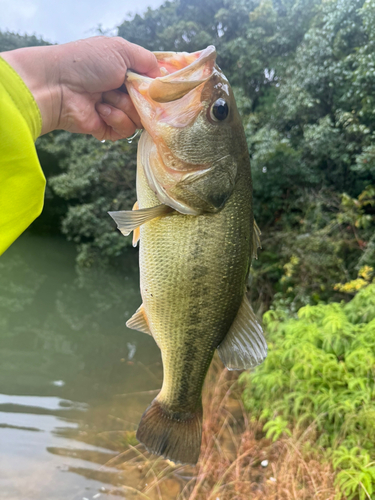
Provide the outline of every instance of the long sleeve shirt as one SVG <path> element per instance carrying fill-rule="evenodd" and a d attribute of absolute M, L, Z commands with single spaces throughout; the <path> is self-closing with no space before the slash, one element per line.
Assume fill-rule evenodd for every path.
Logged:
<path fill-rule="evenodd" d="M 42 121 L 39 109 L 31 93 L 21 78 L 6 61 L 0 57 L 0 256 L 19 235 L 40 215 L 43 206 L 45 186 L 46 182 L 38 159 L 34 143 L 41 131 Z"/>

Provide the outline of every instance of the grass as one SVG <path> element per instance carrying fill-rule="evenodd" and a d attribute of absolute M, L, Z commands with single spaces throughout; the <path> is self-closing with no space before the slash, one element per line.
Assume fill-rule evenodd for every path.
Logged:
<path fill-rule="evenodd" d="M 331 463 L 322 460 L 323 455 L 316 447 L 312 448 L 309 443 L 314 440 L 315 428 L 313 424 L 302 433 L 292 432 L 290 436 L 282 436 L 274 443 L 271 438 L 266 438 L 262 430 L 264 423 L 249 418 L 241 403 L 242 389 L 238 382 L 238 375 L 223 368 L 219 360 L 215 359 L 208 374 L 203 395 L 204 411 L 203 436 L 200 460 L 196 467 L 179 465 L 153 456 L 146 452 L 141 445 L 133 446 L 129 444 L 126 450 L 108 464 L 121 469 L 124 483 L 116 487 L 114 493 L 137 499 L 162 500 L 275 500 L 334 500 L 336 493 L 334 482 L 335 477 Z"/>

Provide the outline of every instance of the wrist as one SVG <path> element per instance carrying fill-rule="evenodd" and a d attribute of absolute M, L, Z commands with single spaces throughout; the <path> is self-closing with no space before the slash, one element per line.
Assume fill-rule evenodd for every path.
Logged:
<path fill-rule="evenodd" d="M 24 48 L 1 53 L 1 55 L 8 63 L 20 76 L 29 89 L 35 100 L 41 113 L 42 121 L 42 126 L 41 135 L 58 128 L 61 106 L 61 91 L 59 83 L 59 68 L 57 54 L 58 46 L 47 46 L 43 47 L 36 47 Z"/>

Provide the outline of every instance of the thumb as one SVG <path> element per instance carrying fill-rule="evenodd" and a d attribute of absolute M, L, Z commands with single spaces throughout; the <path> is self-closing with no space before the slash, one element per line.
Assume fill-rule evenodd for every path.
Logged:
<path fill-rule="evenodd" d="M 122 47 L 121 54 L 127 66 L 127 68 L 133 70 L 138 73 L 154 78 L 160 76 L 160 71 L 158 63 L 156 58 L 154 54 L 148 50 L 140 46 L 127 41 L 121 38 L 122 42 Z"/>

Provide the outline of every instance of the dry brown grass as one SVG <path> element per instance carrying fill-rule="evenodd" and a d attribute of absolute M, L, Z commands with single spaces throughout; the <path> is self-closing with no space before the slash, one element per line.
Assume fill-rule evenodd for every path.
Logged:
<path fill-rule="evenodd" d="M 248 417 L 242 406 L 240 398 L 240 389 L 237 382 L 237 374 L 223 369 L 221 363 L 215 360 L 208 374 L 204 392 L 204 416 L 202 450 L 197 466 L 177 466 L 165 460 L 150 456 L 141 446 L 131 447 L 118 457 L 117 467 L 123 472 L 124 484 L 116 489 L 116 493 L 122 492 L 125 497 L 154 500 L 319 500 L 331 500 L 335 498 L 334 475 L 331 465 L 323 460 L 316 448 L 311 448 L 309 443 L 314 440 L 314 428 L 310 428 L 301 435 L 294 434 L 290 437 L 279 439 L 275 444 L 263 437 L 262 424 L 256 421 L 249 422 Z M 262 460 L 268 460 L 268 467 L 261 466 Z"/>

